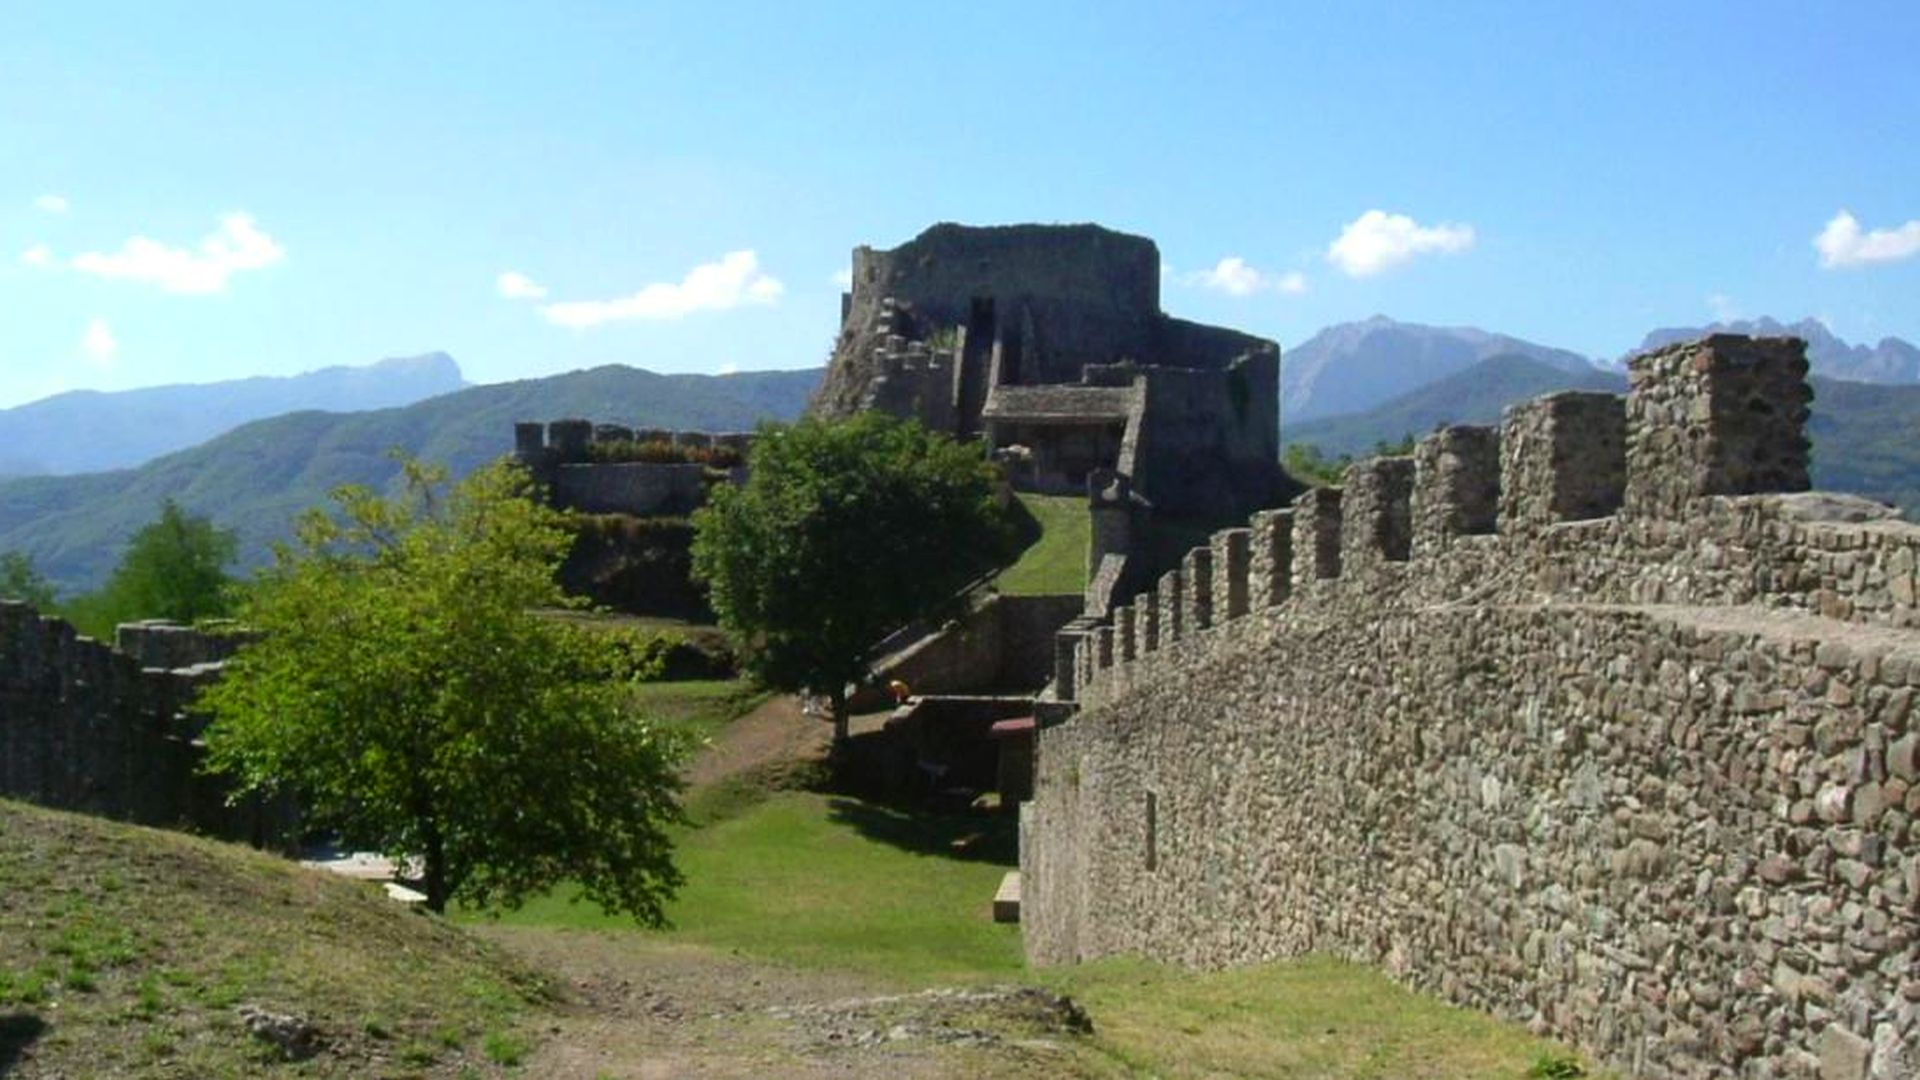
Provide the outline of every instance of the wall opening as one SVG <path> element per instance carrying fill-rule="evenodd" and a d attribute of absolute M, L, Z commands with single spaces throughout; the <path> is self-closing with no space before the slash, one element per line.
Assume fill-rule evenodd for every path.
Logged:
<path fill-rule="evenodd" d="M 1157 870 L 1158 860 L 1158 793 L 1150 790 L 1145 793 L 1144 863 L 1145 869 L 1150 872 Z"/>

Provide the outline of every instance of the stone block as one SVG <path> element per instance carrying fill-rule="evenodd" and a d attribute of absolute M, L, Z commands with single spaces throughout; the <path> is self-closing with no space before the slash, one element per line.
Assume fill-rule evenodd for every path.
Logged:
<path fill-rule="evenodd" d="M 1338 578 L 1341 572 L 1342 489 L 1337 487 L 1311 488 L 1299 496 L 1293 506 L 1293 588 L 1297 590 L 1315 581 Z"/>
<path fill-rule="evenodd" d="M 1159 605 L 1156 593 L 1152 589 L 1139 594 L 1135 597 L 1137 649 L 1142 654 L 1157 651 L 1160 645 L 1159 638 Z"/>
<path fill-rule="evenodd" d="M 1137 646 L 1135 609 L 1132 605 L 1123 605 L 1113 610 L 1113 623 L 1115 635 L 1115 663 L 1125 663 L 1133 661 L 1138 655 Z"/>
<path fill-rule="evenodd" d="M 1183 631 L 1189 635 L 1213 626 L 1213 588 L 1212 549 L 1207 546 L 1198 546 L 1189 550 L 1182 562 L 1182 578 L 1186 585 L 1182 615 Z"/>
<path fill-rule="evenodd" d="M 1348 468 L 1342 501 L 1341 552 L 1342 576 L 1368 572 L 1386 562 L 1406 562 L 1411 556 L 1411 503 L 1415 466 L 1413 457 L 1366 458 Z"/>
<path fill-rule="evenodd" d="M 1500 473 L 1499 431 L 1489 426 L 1451 426 L 1434 433 L 1415 445 L 1415 474 L 1410 513 L 1414 554 L 1443 550 L 1456 536 L 1494 533 L 1497 525 Z"/>
<path fill-rule="evenodd" d="M 1805 491 L 1810 487 L 1809 444 L 1804 431 L 1812 398 L 1804 342 L 1796 338 L 1754 338 L 1741 335 L 1718 334 L 1646 353 L 1629 361 L 1626 510 L 1637 516 L 1676 518 L 1684 514 L 1687 504 L 1700 497 Z"/>
<path fill-rule="evenodd" d="M 1214 533 L 1211 539 L 1211 557 L 1213 573 L 1212 599 L 1214 620 L 1217 625 L 1244 615 L 1249 611 L 1249 585 L 1251 528 L 1233 528 Z"/>
<path fill-rule="evenodd" d="M 1625 484 L 1625 401 L 1614 394 L 1570 390 L 1507 408 L 1499 444 L 1501 461 L 1498 527 L 1503 534 L 1522 535 L 1555 523 L 1611 516 L 1620 508 Z"/>
<path fill-rule="evenodd" d="M 1156 592 L 1158 604 L 1158 637 L 1162 647 L 1179 642 L 1186 632 L 1184 583 L 1181 570 L 1169 570 L 1160 578 Z"/>
<path fill-rule="evenodd" d="M 1291 594 L 1293 566 L 1293 514 L 1291 510 L 1269 510 L 1252 515 L 1249 542 L 1249 609 L 1257 611 L 1283 603 Z"/>

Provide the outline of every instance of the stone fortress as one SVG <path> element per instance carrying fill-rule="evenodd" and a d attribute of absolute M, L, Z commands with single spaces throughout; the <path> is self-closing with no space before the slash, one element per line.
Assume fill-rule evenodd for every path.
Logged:
<path fill-rule="evenodd" d="M 1098 492 L 1109 512 L 1097 536 L 1089 603 L 1098 612 L 1147 582 L 1155 568 L 1142 541 L 1154 516 L 1224 523 L 1289 494 L 1292 485 L 1278 465 L 1279 350 L 1272 341 L 1166 316 L 1160 309 L 1161 261 L 1153 241 L 1091 225 L 975 227 L 941 223 L 891 251 L 857 247 L 833 357 L 812 411 L 831 418 L 870 408 L 917 418 L 934 430 L 984 440 L 1008 466 L 1016 487 L 1044 493 Z"/>
<path fill-rule="evenodd" d="M 1591 1049 L 1636 1076 L 1890 1080 L 1920 1072 L 1920 530 L 1866 499 L 1808 492 L 1804 342 L 1719 335 L 1636 358 L 1628 396 L 1567 392 L 1510 408 L 1501 428 L 1442 429 L 1409 455 L 1356 462 L 1342 487 L 1316 489 L 1218 534 L 1097 626 L 1074 626 L 1057 638 L 1056 703 L 1041 711 L 1034 798 L 1021 808 L 1022 918 L 1030 959 L 1053 964 L 1129 952 L 1207 967 L 1322 951 L 1381 966 L 1400 979 Z"/>

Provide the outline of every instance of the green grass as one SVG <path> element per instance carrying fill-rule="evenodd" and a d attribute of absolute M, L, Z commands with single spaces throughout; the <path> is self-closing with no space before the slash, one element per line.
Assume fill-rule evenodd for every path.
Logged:
<path fill-rule="evenodd" d="M 37 1072 L 48 1075 L 302 1076 L 355 1076 L 381 1073 L 400 1047 L 437 1039 L 436 1061 L 450 1070 L 489 1061 L 484 1032 L 511 1040 L 545 994 L 537 978 L 444 921 L 396 906 L 376 888 L 327 875 L 246 848 L 0 801 L 0 1073 L 14 1054 L 31 1053 Z M 245 1031 L 240 1005 L 297 1015 L 320 1028 L 330 1052 L 299 1066 L 281 1062 Z"/>
<path fill-rule="evenodd" d="M 989 901 L 1007 866 L 993 861 L 955 859 L 945 852 L 950 840 L 981 827 L 980 819 L 914 816 L 852 799 L 805 792 L 778 793 L 734 816 L 683 834 L 676 857 L 688 883 L 667 911 L 673 927 L 659 933 L 674 940 L 732 949 L 784 964 L 851 969 L 909 984 L 1015 978 L 1023 967 L 1016 928 L 990 922 Z M 629 929 L 632 921 L 612 916 L 562 891 L 500 916 L 506 924 Z"/>
<path fill-rule="evenodd" d="M 1087 561 L 1091 543 L 1091 519 L 1085 496 L 1016 495 L 1017 502 L 1038 529 L 1038 537 L 998 579 L 997 586 L 1003 595 L 1051 595 L 1084 593 L 1089 573 Z"/>
<path fill-rule="evenodd" d="M 1523 1028 L 1404 989 L 1373 969 L 1322 956 L 1211 973 L 1196 974 L 1128 958 L 1039 972 L 1040 981 L 1081 1001 L 1095 1020 L 1097 1048 L 1132 1073 L 1168 1077 L 1255 1076 L 1284 1080 L 1423 1077 L 1468 1080 L 1530 1077 L 1544 1060 L 1568 1065 L 1579 1061 L 1559 1045 L 1532 1037 Z"/>
<path fill-rule="evenodd" d="M 744 680 L 696 680 L 639 683 L 631 688 L 631 699 L 644 715 L 657 719 L 692 739 L 708 740 L 716 736 L 730 721 L 756 708 L 773 695 Z"/>

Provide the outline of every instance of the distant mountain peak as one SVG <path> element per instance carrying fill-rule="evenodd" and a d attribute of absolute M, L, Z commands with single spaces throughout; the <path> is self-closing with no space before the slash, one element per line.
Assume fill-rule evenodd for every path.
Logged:
<path fill-rule="evenodd" d="M 1464 370 L 1489 357 L 1504 354 L 1520 355 L 1555 369 L 1578 374 L 1595 368 L 1589 359 L 1576 353 L 1470 327 L 1442 327 L 1403 322 L 1380 313 L 1364 320 L 1327 327 L 1303 343 L 1282 353 L 1282 422 L 1288 422 L 1366 410 L 1413 389 Z"/>

